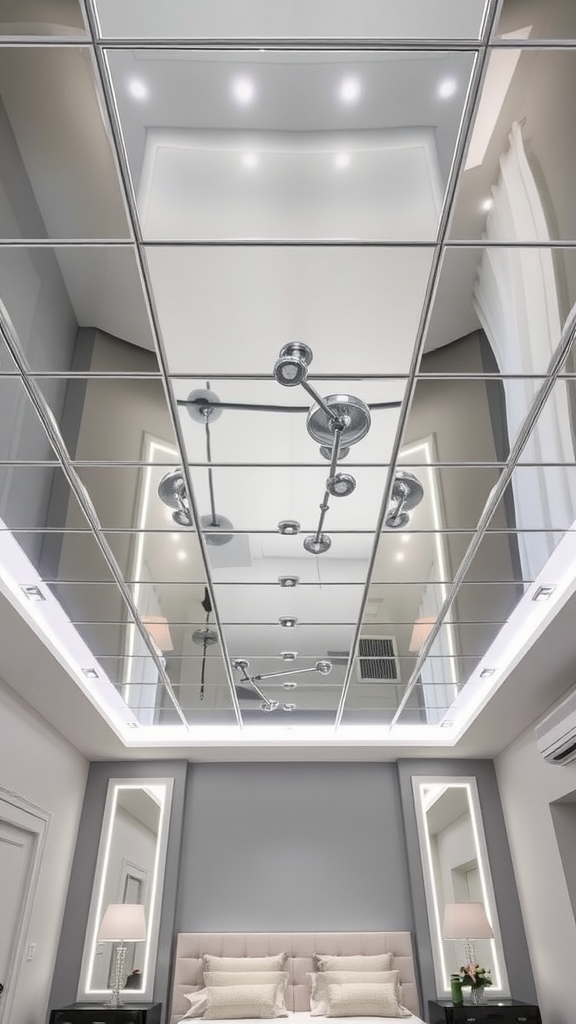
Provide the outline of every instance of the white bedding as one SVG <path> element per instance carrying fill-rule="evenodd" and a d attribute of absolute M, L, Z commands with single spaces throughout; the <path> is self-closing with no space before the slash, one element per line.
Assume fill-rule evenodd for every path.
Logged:
<path fill-rule="evenodd" d="M 352 1024 L 374 1024 L 375 1021 L 381 1021 L 387 1024 L 425 1024 L 421 1018 L 413 1016 L 400 1018 L 396 1017 L 376 1017 L 372 1016 L 364 1017 L 338 1018 L 342 1022 L 348 1021 Z M 330 1018 L 313 1016 L 307 1011 L 299 1011 L 295 1012 L 290 1012 L 287 1017 L 275 1018 L 279 1021 L 285 1021 L 289 1024 L 321 1024 L 321 1022 L 336 1020 L 336 1018 Z M 261 1017 L 254 1019 L 243 1019 L 241 1024 L 263 1024 Z M 231 1024 L 230 1019 L 223 1021 L 214 1020 L 210 1024 Z M 190 1020 L 200 1020 L 203 1018 L 194 1018 Z"/>

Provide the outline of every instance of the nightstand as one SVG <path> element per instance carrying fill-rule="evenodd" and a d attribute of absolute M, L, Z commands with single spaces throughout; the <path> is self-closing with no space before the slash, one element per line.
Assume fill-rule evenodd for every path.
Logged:
<path fill-rule="evenodd" d="M 488 1024 L 542 1024 L 540 1012 L 538 1006 L 512 999 L 492 1000 L 480 1006 L 469 1003 L 457 1007 L 449 1000 L 429 1001 L 428 1006 L 430 1024 L 480 1024 L 484 1022 Z"/>
<path fill-rule="evenodd" d="M 49 1024 L 160 1024 L 162 1003 L 135 1003 L 125 1002 L 123 1006 L 116 1009 L 99 1004 L 77 1003 L 61 1008 L 51 1010 Z"/>

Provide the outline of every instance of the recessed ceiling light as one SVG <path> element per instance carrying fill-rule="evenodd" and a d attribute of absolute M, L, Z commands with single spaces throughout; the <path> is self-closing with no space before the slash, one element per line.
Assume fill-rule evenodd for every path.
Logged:
<path fill-rule="evenodd" d="M 235 100 L 242 105 L 247 105 L 251 103 L 255 95 L 255 86 L 251 79 L 244 77 L 235 78 L 232 88 L 232 92 Z"/>
<path fill-rule="evenodd" d="M 241 161 L 243 167 L 247 169 L 255 169 L 258 165 L 259 161 L 257 153 L 252 152 L 247 152 L 242 154 Z"/>
<path fill-rule="evenodd" d="M 296 705 L 293 703 L 286 703 L 282 704 L 282 710 L 286 712 L 292 712 L 296 709 Z"/>
<path fill-rule="evenodd" d="M 549 599 L 555 590 L 555 586 L 539 586 L 532 598 L 533 601 L 545 601 Z"/>
<path fill-rule="evenodd" d="M 300 578 L 297 576 L 279 576 L 278 579 L 278 583 L 281 588 L 292 588 L 297 587 L 300 582 Z"/>
<path fill-rule="evenodd" d="M 279 618 L 279 623 L 282 627 L 289 628 L 294 628 L 299 620 L 295 617 L 291 616 L 284 616 Z"/>
<path fill-rule="evenodd" d="M 453 727 L 454 723 L 455 722 L 449 721 L 442 721 L 444 722 L 440 723 L 440 727 L 445 728 Z"/>
<path fill-rule="evenodd" d="M 297 681 L 287 680 L 282 684 L 283 688 L 287 690 L 291 690 L 297 688 Z"/>
<path fill-rule="evenodd" d="M 91 679 L 95 679 L 99 678 L 98 672 L 93 668 L 83 668 L 82 671 L 86 677 Z"/>
<path fill-rule="evenodd" d="M 300 523 L 295 520 L 283 520 L 278 523 L 278 530 L 280 534 L 289 536 L 298 534 L 300 530 Z"/>
<path fill-rule="evenodd" d="M 180 549 L 177 553 L 177 558 L 180 560 L 185 560 L 187 556 L 186 552 L 184 550 Z"/>
<path fill-rule="evenodd" d="M 144 100 L 148 98 L 149 92 L 148 88 L 144 82 L 139 79 L 131 78 L 128 84 L 128 89 L 132 98 L 139 100 Z"/>
<path fill-rule="evenodd" d="M 33 602 L 42 602 L 46 600 L 46 598 L 39 586 L 33 585 L 22 585 L 21 588 L 26 597 Z"/>
<path fill-rule="evenodd" d="M 491 210 L 493 206 L 493 200 L 490 198 L 488 198 L 482 202 L 481 207 L 481 208 L 483 212 L 487 212 Z"/>
<path fill-rule="evenodd" d="M 134 722 L 126 722 L 127 726 L 131 728 L 136 728 L 138 727 L 138 723 Z"/>
<path fill-rule="evenodd" d="M 337 169 L 345 169 L 349 167 L 351 162 L 351 156 L 347 153 L 343 152 L 336 155 L 334 162 Z"/>
<path fill-rule="evenodd" d="M 457 81 L 453 78 L 446 78 L 440 82 L 437 92 L 439 97 L 443 99 L 451 98 L 457 92 Z"/>
<path fill-rule="evenodd" d="M 289 651 L 284 651 L 286 652 L 281 652 L 281 656 L 284 661 L 289 662 L 296 660 L 297 656 L 297 652 Z"/>
<path fill-rule="evenodd" d="M 490 677 L 495 674 L 495 669 L 493 668 L 484 668 L 480 673 L 480 678 L 485 678 Z"/>
<path fill-rule="evenodd" d="M 350 104 L 356 102 L 359 98 L 361 94 L 361 87 L 359 79 L 353 76 L 349 76 L 342 81 L 339 92 L 340 98 L 342 102 Z"/>
<path fill-rule="evenodd" d="M 404 560 L 405 556 L 404 552 L 397 552 L 395 556 L 396 561 L 400 562 Z"/>

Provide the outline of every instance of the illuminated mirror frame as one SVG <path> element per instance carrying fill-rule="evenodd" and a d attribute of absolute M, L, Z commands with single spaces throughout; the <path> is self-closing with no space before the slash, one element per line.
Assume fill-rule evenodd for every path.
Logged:
<path fill-rule="evenodd" d="M 130 989 L 127 998 L 130 1002 L 152 1002 L 153 996 L 163 889 L 173 787 L 173 778 L 115 778 L 109 780 L 90 907 L 77 997 L 80 1002 L 104 1003 L 110 996 L 112 989 L 94 988 L 91 984 L 97 947 L 96 936 L 105 911 L 104 900 L 107 873 L 120 791 L 128 789 L 153 790 L 161 796 L 157 840 L 152 875 L 150 879 L 150 896 L 146 901 L 147 909 L 146 922 L 147 934 L 142 972 L 142 988 Z"/>
<path fill-rule="evenodd" d="M 425 891 L 437 996 L 442 999 L 450 996 L 450 974 L 446 966 L 445 943 L 453 941 L 442 939 L 442 923 L 443 915 L 436 889 L 433 860 L 426 816 L 427 809 L 424 790 L 437 785 L 443 791 L 456 787 L 467 789 L 470 821 L 476 853 L 483 903 L 495 937 L 490 939 L 493 969 L 493 983 L 489 990 L 489 998 L 510 997 L 510 992 L 490 866 L 479 801 L 476 778 L 472 776 L 414 776 L 412 782 Z"/>

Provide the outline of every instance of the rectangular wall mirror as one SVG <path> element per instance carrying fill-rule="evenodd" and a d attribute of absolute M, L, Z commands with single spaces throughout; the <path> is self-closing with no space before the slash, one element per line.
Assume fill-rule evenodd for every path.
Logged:
<path fill-rule="evenodd" d="M 126 943 L 124 972 L 120 987 L 127 990 L 126 999 L 131 1002 L 152 1000 L 173 783 L 172 779 L 113 779 L 109 781 L 87 929 L 78 993 L 78 1001 L 106 1002 L 112 988 L 117 946 L 114 942 L 98 942 L 98 930 L 107 907 L 112 904 L 143 904 L 146 923 L 146 941 Z"/>
<path fill-rule="evenodd" d="M 414 796 L 437 992 L 440 998 L 450 995 L 450 975 L 456 973 L 468 960 L 471 952 L 477 963 L 490 970 L 493 983 L 489 990 L 490 998 L 510 995 L 493 885 L 475 777 L 433 777 L 415 776 L 413 780 Z M 461 904 L 481 904 L 494 938 L 480 938 L 478 934 L 453 938 L 444 937 L 445 907 L 456 904 L 457 918 L 468 916 Z"/>

